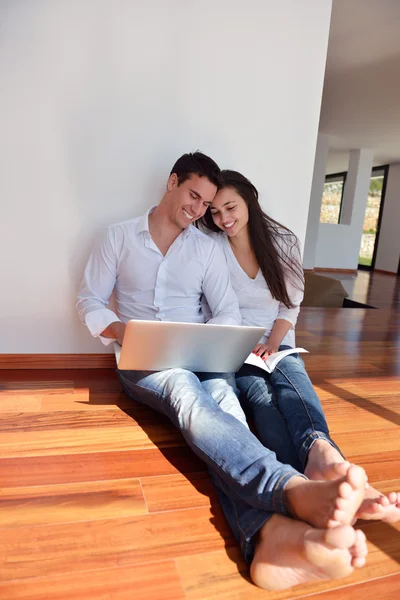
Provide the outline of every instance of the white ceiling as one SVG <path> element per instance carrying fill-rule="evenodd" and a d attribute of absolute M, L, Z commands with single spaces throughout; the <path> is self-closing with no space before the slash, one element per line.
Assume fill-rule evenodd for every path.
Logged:
<path fill-rule="evenodd" d="M 400 0 L 333 0 L 331 24 L 320 123 L 320 131 L 330 135 L 331 145 L 327 172 L 331 173 L 347 170 L 349 150 L 355 148 L 373 148 L 375 152 L 374 165 L 400 162 Z"/>

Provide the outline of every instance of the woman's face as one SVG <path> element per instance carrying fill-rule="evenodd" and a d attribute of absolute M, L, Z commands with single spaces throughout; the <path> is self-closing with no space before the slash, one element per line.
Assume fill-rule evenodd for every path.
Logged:
<path fill-rule="evenodd" d="M 241 196 L 237 193 L 235 189 L 227 187 L 219 191 L 212 202 L 210 209 L 215 225 L 223 231 L 230 237 L 234 237 L 242 230 L 247 227 L 249 216 L 248 208 L 246 203 Z"/>

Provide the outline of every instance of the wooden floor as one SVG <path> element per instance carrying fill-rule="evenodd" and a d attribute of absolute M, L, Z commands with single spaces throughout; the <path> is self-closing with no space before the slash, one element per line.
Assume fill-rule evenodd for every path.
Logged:
<path fill-rule="evenodd" d="M 360 524 L 368 538 L 370 551 L 367 566 L 341 581 L 301 586 L 283 593 L 264 593 L 249 582 L 248 572 L 222 514 L 203 465 L 186 446 L 181 436 L 165 419 L 143 407 L 134 405 L 121 393 L 113 370 L 0 371 L 0 599 L 58 600 L 101 599 L 123 600 L 232 599 L 293 599 L 316 594 L 317 600 L 388 600 L 400 597 L 400 526 L 372 523 Z M 305 359 L 310 375 L 320 396 L 335 440 L 350 460 L 366 467 L 370 482 L 384 491 L 400 489 L 400 313 L 392 310 L 329 309 L 303 308 L 298 327 L 297 342 L 311 351 Z"/>

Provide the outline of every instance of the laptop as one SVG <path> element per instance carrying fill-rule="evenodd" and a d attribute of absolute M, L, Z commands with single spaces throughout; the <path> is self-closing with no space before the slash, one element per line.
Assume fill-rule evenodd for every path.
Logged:
<path fill-rule="evenodd" d="M 234 372 L 240 369 L 246 359 L 264 334 L 265 329 L 261 327 L 238 326 L 160 321 L 130 320 L 127 324 L 122 348 L 115 343 L 115 351 L 118 369 L 125 370 L 135 370 L 158 371 L 166 369 L 179 367 L 196 372 Z"/>

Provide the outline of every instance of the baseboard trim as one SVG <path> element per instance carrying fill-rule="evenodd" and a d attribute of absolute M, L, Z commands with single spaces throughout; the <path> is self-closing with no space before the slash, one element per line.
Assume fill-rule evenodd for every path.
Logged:
<path fill-rule="evenodd" d="M 319 268 L 315 267 L 314 270 L 316 272 L 325 272 L 349 274 L 357 275 L 358 271 L 357 269 L 348 269 L 328 268 Z"/>
<path fill-rule="evenodd" d="M 372 272 L 391 275 L 396 277 L 399 275 L 396 272 L 390 271 L 379 269 L 374 269 Z"/>
<path fill-rule="evenodd" d="M 0 369 L 104 369 L 115 368 L 116 363 L 114 354 L 108 354 L 0 354 Z"/>

